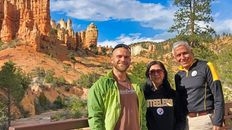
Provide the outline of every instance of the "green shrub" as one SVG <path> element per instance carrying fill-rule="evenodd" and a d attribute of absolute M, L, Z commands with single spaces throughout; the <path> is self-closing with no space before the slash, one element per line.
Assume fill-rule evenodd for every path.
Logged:
<path fill-rule="evenodd" d="M 58 86 L 67 84 L 67 82 L 63 76 L 56 78 L 56 85 L 58 85 Z"/>
<path fill-rule="evenodd" d="M 107 54 L 107 50 L 106 47 L 102 47 L 102 55 L 106 55 Z"/>
<path fill-rule="evenodd" d="M 48 99 L 47 98 L 44 93 L 41 93 L 39 97 L 38 96 L 40 105 L 45 107 L 46 109 L 50 104 L 50 103 Z"/>
<path fill-rule="evenodd" d="M 52 70 L 47 70 L 45 74 L 45 78 L 44 76 L 45 79 L 44 79 L 46 83 L 50 83 L 55 84 L 56 80 L 54 76 L 55 74 L 56 73 Z"/>
<path fill-rule="evenodd" d="M 64 90 L 67 92 L 69 92 L 71 87 L 70 85 L 64 85 Z M 73 82 L 72 85 L 74 85 Z"/>
<path fill-rule="evenodd" d="M 0 130 L 8 130 L 8 127 L 6 123 L 0 123 Z"/>
<path fill-rule="evenodd" d="M 193 48 L 193 53 L 194 53 L 196 58 L 203 59 L 204 60 L 213 61 L 217 59 L 218 57 L 215 53 L 206 47 L 204 46 L 199 47 Z"/>
<path fill-rule="evenodd" d="M 89 88 L 99 79 L 100 75 L 96 73 L 91 73 L 89 74 L 82 74 L 80 77 L 80 79 L 75 81 L 75 84 L 82 87 Z"/>
<path fill-rule="evenodd" d="M 20 45 L 19 41 L 17 40 L 19 39 L 13 39 L 15 40 L 11 40 L 11 41 L 7 43 L 3 43 L 0 39 L 0 50 L 3 50 L 9 48 L 14 48 L 18 45 Z"/>
<path fill-rule="evenodd" d="M 66 81 L 64 77 L 63 76 L 59 77 L 55 77 L 55 72 L 52 70 L 46 70 L 43 68 L 37 67 L 39 68 L 34 69 L 31 75 L 35 76 L 33 77 L 38 77 L 38 81 L 36 82 L 38 82 L 42 85 L 44 85 L 44 83 L 51 83 L 53 87 L 54 86 L 58 86 L 66 84 Z"/>
<path fill-rule="evenodd" d="M 1 99 L 0 104 L 0 129 L 1 127 L 2 126 L 6 123 L 7 119 L 6 110 L 6 106 L 2 101 Z"/>
<path fill-rule="evenodd" d="M 35 106 L 36 104 L 35 108 L 36 110 L 36 114 L 39 114 L 49 109 L 50 109 L 51 103 L 50 102 L 44 94 L 45 93 L 41 93 L 38 98 L 35 99 Z"/>
<path fill-rule="evenodd" d="M 135 78 L 135 82 L 136 80 L 138 84 L 143 85 L 141 84 L 145 83 L 146 78 L 145 75 L 146 67 L 146 63 L 142 62 L 138 63 L 136 63 L 132 65 L 132 69 L 128 71 L 130 72 L 132 77 L 133 77 L 134 80 Z"/>
<path fill-rule="evenodd" d="M 142 48 L 147 49 L 149 48 L 149 44 L 148 44 L 145 42 L 141 42 L 141 44 Z"/>
<path fill-rule="evenodd" d="M 4 44 L 0 39 L 0 50 L 3 50 L 3 46 Z"/>
<path fill-rule="evenodd" d="M 58 113 L 55 115 L 51 117 L 51 119 L 56 121 L 58 120 L 62 120 L 72 118 L 77 118 L 86 117 L 87 115 L 87 101 L 85 100 L 83 100 L 75 96 L 70 96 L 72 97 L 66 97 L 64 101 L 64 104 L 65 108 L 63 112 L 59 113 Z"/>
<path fill-rule="evenodd" d="M 232 101 L 232 97 L 231 92 L 232 94 L 232 89 L 230 89 L 227 87 L 223 87 L 223 92 L 225 100 L 225 102 L 231 102 Z"/>
<path fill-rule="evenodd" d="M 60 113 L 56 113 L 56 114 L 51 116 L 51 120 L 54 121 L 64 120 L 67 119 L 72 118 L 71 113 L 70 115 L 69 111 L 65 110 L 64 111 Z"/>
<path fill-rule="evenodd" d="M 16 39 L 13 40 L 8 43 L 8 47 L 11 48 L 15 48 L 19 43 L 20 42 Z"/>
<path fill-rule="evenodd" d="M 49 36 L 53 35 L 57 35 L 57 29 L 51 28 L 50 33 L 49 31 Z"/>
<path fill-rule="evenodd" d="M 71 114 L 73 118 L 79 118 L 83 116 L 87 116 L 87 101 L 79 98 L 75 96 L 70 96 L 72 97 L 68 97 L 65 101 L 66 110 L 68 110 Z"/>
<path fill-rule="evenodd" d="M 60 109 L 64 107 L 65 106 L 63 100 L 59 95 L 53 103 L 54 105 L 55 110 L 56 109 Z"/>
<path fill-rule="evenodd" d="M 75 57 L 75 53 L 73 52 L 69 52 L 69 54 L 67 55 L 73 65 L 74 70 L 75 68 L 75 64 L 78 62 Z"/>
<path fill-rule="evenodd" d="M 71 68 L 71 65 L 64 64 L 63 67 L 65 73 L 67 74 Z"/>
<path fill-rule="evenodd" d="M 43 84 L 44 79 L 46 75 L 46 72 L 44 68 L 36 67 L 36 68 L 32 70 L 31 75 L 34 77 L 38 77 L 38 81 L 39 80 L 38 82 L 41 84 Z"/>
<path fill-rule="evenodd" d="M 175 83 L 174 79 L 176 72 L 175 73 L 172 69 L 173 65 L 170 61 L 167 65 L 166 63 L 166 66 L 165 66 L 168 73 L 168 80 L 172 88 L 175 89 Z"/>
<path fill-rule="evenodd" d="M 94 54 L 98 55 L 98 50 L 96 45 L 95 44 L 91 44 L 89 47 L 90 49 Z"/>
<path fill-rule="evenodd" d="M 155 53 L 151 53 L 153 54 L 148 55 L 148 58 L 153 59 L 159 59 L 157 58 L 161 56 Z"/>
<path fill-rule="evenodd" d="M 187 42 L 192 44 L 190 45 L 195 47 L 202 46 L 200 45 L 204 42 L 209 43 L 213 41 L 213 39 L 212 35 L 211 35 L 207 33 L 201 33 L 201 34 L 185 35 L 179 35 L 175 38 L 179 41 L 179 40 L 183 41 L 187 41 Z"/>

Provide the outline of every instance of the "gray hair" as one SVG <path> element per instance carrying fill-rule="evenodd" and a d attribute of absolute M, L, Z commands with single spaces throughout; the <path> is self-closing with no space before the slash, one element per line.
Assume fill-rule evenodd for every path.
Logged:
<path fill-rule="evenodd" d="M 191 46 L 189 46 L 188 42 L 184 41 L 178 41 L 174 43 L 172 49 L 172 54 L 174 54 L 174 49 L 180 46 L 185 46 L 187 49 L 192 50 Z"/>

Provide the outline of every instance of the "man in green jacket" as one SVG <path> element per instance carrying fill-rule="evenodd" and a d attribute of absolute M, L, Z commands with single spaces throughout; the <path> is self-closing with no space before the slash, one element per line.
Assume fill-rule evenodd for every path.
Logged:
<path fill-rule="evenodd" d="M 147 130 L 145 117 L 146 111 L 146 105 L 144 97 L 142 90 L 139 85 L 135 83 L 135 82 L 126 72 L 129 67 L 131 63 L 131 54 L 129 46 L 122 44 L 118 44 L 113 48 L 112 52 L 111 63 L 113 66 L 113 70 L 106 75 L 102 77 L 93 85 L 89 91 L 88 96 L 88 119 L 89 125 L 91 130 Z"/>

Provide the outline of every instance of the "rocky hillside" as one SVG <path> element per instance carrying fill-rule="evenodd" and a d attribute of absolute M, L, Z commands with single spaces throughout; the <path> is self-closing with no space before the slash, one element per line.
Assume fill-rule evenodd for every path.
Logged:
<path fill-rule="evenodd" d="M 37 1 L 31 0 L 19 0 L 15 1 L 11 0 L 0 0 L 0 66 L 1 68 L 5 62 L 12 61 L 16 64 L 17 68 L 22 69 L 22 71 L 31 76 L 31 83 L 28 88 L 21 103 L 22 107 L 15 107 L 19 104 L 12 104 L 12 110 L 17 118 L 23 115 L 32 115 L 39 114 L 45 110 L 52 108 L 56 101 L 62 105 L 64 98 L 75 96 L 85 99 L 86 98 L 87 88 L 91 86 L 94 81 L 111 69 L 109 54 L 112 48 L 104 47 L 97 47 L 97 43 L 98 31 L 96 26 L 92 23 L 88 26 L 86 30 L 82 32 L 74 32 L 72 28 L 72 21 L 68 19 L 67 23 L 63 20 L 59 21 L 58 24 L 50 18 L 49 0 L 41 0 Z M 232 83 L 232 76 L 230 72 L 232 69 L 232 37 L 220 37 L 211 43 L 205 44 L 199 48 L 194 48 L 197 57 L 210 60 L 217 65 L 223 84 L 225 91 L 225 96 L 227 100 L 232 100 L 230 96 Z M 171 54 L 172 40 L 168 40 L 161 43 L 143 42 L 131 45 L 132 53 L 132 64 L 144 63 L 140 66 L 144 67 L 146 63 L 152 60 L 160 60 L 164 62 L 169 72 L 170 81 L 173 83 L 173 77 L 177 66 L 173 59 Z M 0 90 L 0 99 L 7 97 L 4 91 Z M 139 75 L 143 75 L 144 68 L 139 68 Z M 133 65 L 129 70 L 133 70 Z M 22 108 L 25 113 L 22 113 Z"/>
<path fill-rule="evenodd" d="M 32 83 L 26 93 L 24 98 L 21 103 L 25 111 L 27 111 L 27 114 L 32 115 L 38 114 L 44 111 L 38 110 L 36 101 L 40 100 L 41 96 L 45 96 L 48 101 L 52 103 L 59 97 L 63 98 L 73 96 L 77 96 L 83 99 L 87 98 L 86 97 L 87 91 L 86 86 L 80 86 L 80 84 L 76 84 L 76 82 L 83 80 L 83 75 L 89 75 L 93 74 L 102 75 L 106 73 L 110 70 L 110 57 L 106 55 L 97 55 L 90 51 L 86 50 L 79 50 L 75 51 L 71 50 L 67 50 L 66 45 L 62 44 L 51 45 L 51 47 L 46 51 L 39 52 L 34 49 L 33 50 L 33 46 L 21 43 L 19 41 L 15 41 L 10 44 L 0 44 L 5 47 L 0 51 L 0 67 L 6 62 L 10 60 L 14 62 L 18 68 L 21 68 L 24 72 L 33 74 L 35 72 L 39 70 L 52 71 L 53 76 L 64 80 L 66 84 L 56 85 L 49 83 L 44 82 L 42 83 L 38 83 L 38 78 L 34 74 L 32 78 Z M 221 77 L 226 100 L 232 100 L 230 93 L 231 93 L 232 79 L 231 73 L 227 73 L 232 69 L 230 65 L 232 61 L 232 56 L 231 52 L 232 46 L 232 37 L 224 37 L 216 40 L 212 43 L 206 45 L 208 49 L 203 48 L 195 48 L 194 50 L 197 55 L 196 56 L 203 59 L 210 60 L 218 66 L 219 73 Z M 136 48 L 137 45 L 142 51 L 136 55 L 133 55 L 132 60 L 132 64 L 141 63 L 147 63 L 152 60 L 160 60 L 164 62 L 166 66 L 169 71 L 169 77 L 171 82 L 173 83 L 173 77 L 176 70 L 176 65 L 172 57 L 171 52 L 171 42 L 155 43 L 145 42 L 147 43 L 139 43 L 131 46 L 131 48 Z M 14 113 L 20 117 L 20 111 L 18 107 L 13 107 Z M 70 54 L 73 54 L 75 61 L 76 59 L 75 65 L 70 56 Z M 0 95 L 4 96 L 4 93 L 1 92 Z"/>
<path fill-rule="evenodd" d="M 86 99 L 86 87 L 83 83 L 77 84 L 78 80 L 79 81 L 85 80 L 81 77 L 86 76 L 93 74 L 100 75 L 107 73 L 110 69 L 110 57 L 107 55 L 97 55 L 92 52 L 88 50 L 79 50 L 75 51 L 67 49 L 65 44 L 61 44 L 51 45 L 50 48 L 45 51 L 37 51 L 30 45 L 22 43 L 19 41 L 13 41 L 9 44 L 1 43 L 0 60 L 0 67 L 4 65 L 5 62 L 12 61 L 16 64 L 17 68 L 20 68 L 24 72 L 32 76 L 32 80 L 29 88 L 27 91 L 22 103 L 24 110 L 28 112 L 29 116 L 41 113 L 37 111 L 35 100 L 38 100 L 42 93 L 52 104 L 58 97 L 64 98 L 73 95 Z M 52 77 L 62 81 L 63 85 L 58 85 L 44 80 L 40 82 L 40 77 L 34 73 L 40 73 L 43 71 L 47 73 L 52 71 Z M 137 56 L 132 59 L 132 62 L 142 61 L 147 62 L 151 59 Z M 19 116 L 19 109 L 13 107 L 17 117 Z M 73 55 L 73 59 L 70 56 L 71 53 Z M 75 59 L 75 65 L 72 60 Z M 4 96 L 3 92 L 0 96 Z M 84 81 L 87 82 L 92 82 L 90 81 Z"/>

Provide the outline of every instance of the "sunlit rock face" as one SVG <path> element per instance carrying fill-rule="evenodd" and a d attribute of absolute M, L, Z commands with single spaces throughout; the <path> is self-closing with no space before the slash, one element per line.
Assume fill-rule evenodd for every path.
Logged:
<path fill-rule="evenodd" d="M 92 23 L 87 27 L 86 31 L 85 40 L 85 41 L 83 45 L 84 48 L 88 48 L 92 45 L 97 46 L 98 31 L 96 26 Z"/>
<path fill-rule="evenodd" d="M 131 54 L 135 56 L 135 55 L 139 55 L 141 52 L 145 50 L 141 45 L 135 45 L 137 46 L 132 46 L 131 49 Z"/>
<path fill-rule="evenodd" d="M 57 26 L 55 22 L 56 21 L 51 21 L 51 23 L 52 29 L 57 31 L 57 39 L 61 41 L 65 44 L 66 44 L 69 49 L 76 49 L 77 47 L 77 42 L 76 38 L 77 40 L 74 30 L 72 28 L 72 23 L 71 19 L 68 19 L 66 23 L 64 20 L 65 19 L 61 19 L 60 21 L 59 19 Z"/>
<path fill-rule="evenodd" d="M 51 28 L 50 21 L 50 9 L 49 0 L 1 0 L 0 3 L 0 39 L 4 42 L 8 42 L 16 38 L 21 39 L 26 39 L 24 40 L 30 39 L 30 40 L 34 39 L 36 40 L 41 35 L 47 36 L 49 33 Z M 37 32 L 35 34 L 35 31 L 39 31 Z M 39 36 L 34 36 L 37 35 Z"/>
<path fill-rule="evenodd" d="M 64 19 L 60 19 L 57 24 L 53 21 L 50 22 L 52 29 L 53 29 L 57 31 L 57 39 L 61 41 L 66 44 L 68 48 L 73 49 L 81 48 L 88 49 L 89 49 L 91 45 L 97 46 L 98 32 L 97 26 L 92 23 L 86 28 L 88 29 L 78 32 L 74 32 L 72 25 L 72 20 L 70 19 L 68 19 L 66 23 Z"/>

